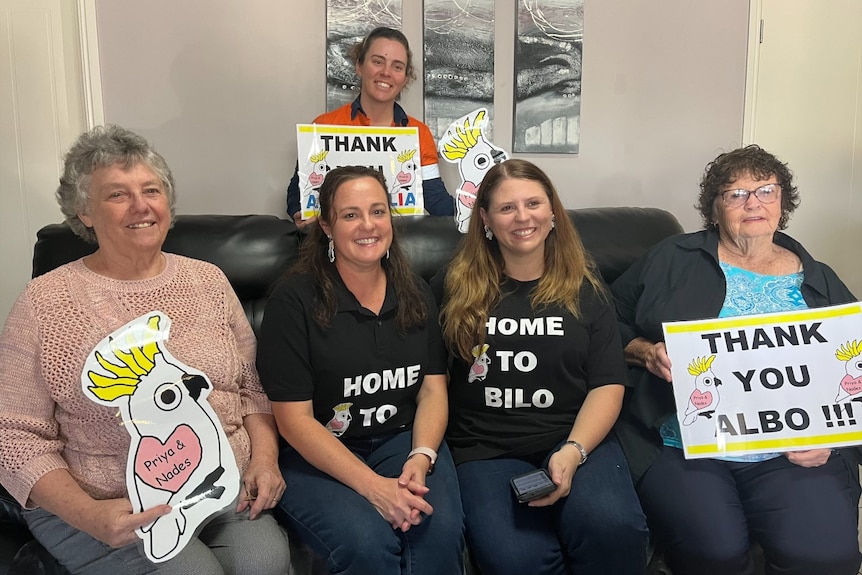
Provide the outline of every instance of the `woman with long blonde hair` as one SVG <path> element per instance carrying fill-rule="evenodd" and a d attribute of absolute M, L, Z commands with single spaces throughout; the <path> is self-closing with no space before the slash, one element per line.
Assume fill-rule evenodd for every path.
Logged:
<path fill-rule="evenodd" d="M 450 420 L 447 436 L 457 467 L 469 544 L 482 573 L 586 574 L 643 573 L 646 565 L 647 528 L 620 448 L 610 431 L 621 408 L 626 374 L 614 307 L 547 175 L 529 161 L 510 160 L 491 168 L 480 186 L 470 227 L 446 273 L 442 323 L 444 339 L 453 357 L 450 385 Z M 547 470 L 546 492 L 536 491 L 534 499 L 513 493 L 511 479 L 540 469 Z"/>

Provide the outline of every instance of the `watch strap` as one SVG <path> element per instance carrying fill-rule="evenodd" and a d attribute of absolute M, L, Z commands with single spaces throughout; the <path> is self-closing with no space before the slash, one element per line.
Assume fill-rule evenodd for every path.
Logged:
<path fill-rule="evenodd" d="M 437 452 L 429 447 L 416 447 L 409 452 L 407 459 L 408 459 L 417 454 L 422 454 L 429 458 L 430 461 L 429 474 L 433 471 L 437 458 Z"/>
<path fill-rule="evenodd" d="M 587 461 L 588 457 L 588 453 L 582 444 L 577 441 L 573 440 L 567 440 L 564 445 L 571 445 L 575 447 L 579 451 L 581 456 L 581 460 L 578 465 L 583 465 Z"/>

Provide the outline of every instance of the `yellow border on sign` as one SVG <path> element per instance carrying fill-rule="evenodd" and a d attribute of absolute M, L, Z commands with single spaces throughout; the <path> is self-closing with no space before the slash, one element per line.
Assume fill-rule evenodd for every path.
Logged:
<path fill-rule="evenodd" d="M 406 135 L 418 133 L 418 128 L 414 127 L 390 127 L 368 126 L 351 126 L 318 124 L 311 124 L 307 125 L 297 125 L 297 129 L 299 133 L 314 133 L 319 132 L 328 134 L 333 133 L 343 133 L 350 134 L 357 133 L 375 135 Z"/>
<path fill-rule="evenodd" d="M 686 453 L 697 455 L 713 455 L 720 456 L 730 452 L 738 453 L 743 451 L 748 453 L 756 449 L 760 450 L 775 451 L 790 448 L 821 446 L 829 446 L 839 443 L 851 442 L 862 443 L 862 430 L 825 435 L 798 437 L 778 440 L 766 439 L 747 441 L 727 441 L 721 449 L 715 444 L 707 444 L 695 445 L 686 447 Z"/>
<path fill-rule="evenodd" d="M 718 320 L 710 320 L 698 322 L 685 322 L 681 323 L 669 322 L 663 326 L 667 334 L 684 333 L 711 330 L 718 330 L 732 328 L 769 325 L 775 323 L 785 323 L 824 319 L 854 315 L 862 313 L 862 304 L 849 304 L 836 308 L 830 308 L 809 310 L 772 315 L 768 317 L 760 316 L 747 316 L 736 319 L 731 318 Z"/>

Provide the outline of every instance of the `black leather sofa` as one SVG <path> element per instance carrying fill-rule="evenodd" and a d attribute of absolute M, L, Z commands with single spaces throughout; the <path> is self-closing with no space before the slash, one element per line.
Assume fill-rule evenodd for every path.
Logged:
<path fill-rule="evenodd" d="M 259 328 L 270 287 L 297 256 L 302 236 L 292 222 L 267 215 L 226 216 L 222 215 L 187 215 L 178 217 L 165 242 L 164 250 L 212 262 L 224 271 L 241 301 L 255 332 Z M 674 216 L 666 211 L 650 208 L 611 207 L 568 210 L 569 214 L 579 231 L 586 247 L 596 261 L 605 280 L 610 283 L 651 246 L 664 237 L 681 232 L 682 227 Z M 427 281 L 448 262 L 461 237 L 450 218 L 426 216 L 396 219 L 397 232 L 414 270 Z M 0 494 L 0 575 L 60 574 L 65 573 L 31 537 L 20 515 L 18 504 L 3 490 Z M 38 233 L 34 251 L 33 277 L 92 252 L 96 247 L 81 241 L 64 223 L 44 227 Z M 310 565 L 309 558 L 296 557 L 298 573 L 319 572 L 320 565 Z"/>

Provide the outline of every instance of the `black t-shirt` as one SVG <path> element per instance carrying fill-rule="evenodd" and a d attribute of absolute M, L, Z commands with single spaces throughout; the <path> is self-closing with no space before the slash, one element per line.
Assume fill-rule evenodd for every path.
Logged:
<path fill-rule="evenodd" d="M 337 311 L 330 327 L 323 329 L 313 318 L 317 297 L 317 289 L 312 278 L 306 275 L 293 275 L 277 287 L 267 304 L 258 347 L 257 365 L 262 383 L 271 401 L 312 401 L 315 418 L 336 436 L 343 439 L 376 436 L 411 428 L 416 410 L 416 397 L 425 375 L 446 373 L 446 356 L 437 319 L 438 311 L 428 286 L 419 277 L 415 278 L 429 311 L 425 325 L 402 334 L 397 331 L 395 320 L 398 304 L 394 290 L 389 284 L 379 316 L 362 307 L 337 274 L 333 274 L 337 292 Z"/>
<path fill-rule="evenodd" d="M 499 457 L 541 458 L 568 435 L 588 392 L 605 384 L 626 384 L 626 371 L 613 303 L 601 298 L 586 281 L 580 292 L 580 318 L 576 318 L 563 307 L 555 305 L 535 311 L 530 308 L 529 294 L 539 281 L 523 282 L 507 279 L 503 285 L 503 297 L 498 307 L 489 314 L 485 345 L 475 350 L 473 364 L 458 359 L 454 362 L 450 384 L 450 420 L 447 437 L 457 463 Z"/>

